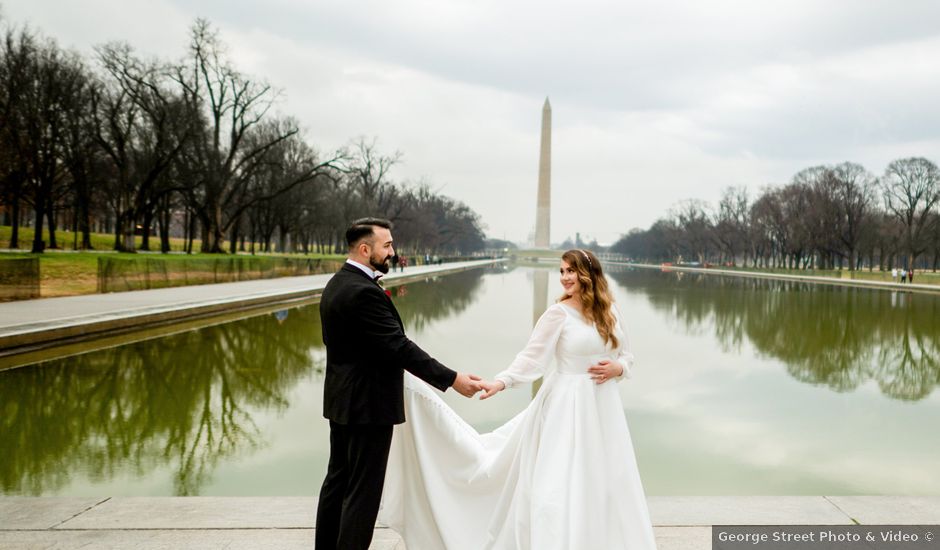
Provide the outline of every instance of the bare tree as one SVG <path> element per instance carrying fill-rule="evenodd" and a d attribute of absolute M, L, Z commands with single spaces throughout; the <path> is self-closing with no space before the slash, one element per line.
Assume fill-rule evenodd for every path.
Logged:
<path fill-rule="evenodd" d="M 9 246 L 13 248 L 19 248 L 19 227 L 21 223 L 21 208 L 26 198 L 29 174 L 30 155 L 26 132 L 26 97 L 29 92 L 34 70 L 34 59 L 39 48 L 36 37 L 27 28 L 16 32 L 11 28 L 6 30 L 0 52 L 0 182 L 2 186 L 3 202 L 10 206 L 12 231 Z"/>
<path fill-rule="evenodd" d="M 847 253 L 850 271 L 857 269 L 859 260 L 859 247 L 867 231 L 871 231 L 871 210 L 875 195 L 876 179 L 859 164 L 846 162 L 831 168 L 830 177 L 835 186 L 836 202 L 839 212 L 839 231 L 838 236 Z"/>
<path fill-rule="evenodd" d="M 43 221 L 48 220 L 50 247 L 56 247 L 55 200 L 64 187 L 65 173 L 61 165 L 63 134 L 67 118 L 79 115 L 67 108 L 78 104 L 73 98 L 80 93 L 87 79 L 86 71 L 77 55 L 61 50 L 53 40 L 35 46 L 25 60 L 21 93 L 15 106 L 17 114 L 13 117 L 19 127 L 18 148 L 24 159 L 23 165 L 27 170 L 28 192 L 25 197 L 31 202 L 35 212 L 35 231 L 32 252 L 42 252 L 46 247 L 42 231 Z M 20 43 L 28 47 L 28 39 Z"/>
<path fill-rule="evenodd" d="M 889 164 L 881 181 L 881 189 L 886 208 L 901 222 L 904 228 L 904 250 L 907 254 L 904 265 L 908 268 L 912 267 L 918 256 L 927 250 L 931 223 L 936 219 L 930 215 L 931 211 L 940 200 L 940 173 L 934 163 L 924 158 L 912 157 L 893 161 Z"/>
<path fill-rule="evenodd" d="M 709 245 L 713 240 L 712 234 L 713 229 L 711 224 L 708 205 L 703 201 L 696 199 L 690 199 L 679 202 L 672 211 L 672 215 L 681 231 L 680 242 L 686 253 L 696 258 L 700 263 L 704 264 L 710 252 Z"/>
<path fill-rule="evenodd" d="M 92 220 L 104 220 L 105 231 L 113 231 L 116 250 L 135 251 L 138 229 L 143 233 L 142 249 L 148 249 L 151 226 L 158 225 L 162 251 L 169 251 L 170 227 L 182 209 L 187 252 L 191 251 L 195 233 L 201 233 L 203 251 L 220 252 L 226 235 L 233 251 L 245 248 L 245 233 L 270 247 L 274 232 L 280 231 L 281 250 L 342 249 L 342 230 L 352 218 L 370 214 L 387 216 L 411 231 L 410 243 L 401 233 L 398 240 L 406 249 L 432 251 L 469 251 L 482 246 L 483 225 L 473 210 L 427 186 L 410 187 L 391 180 L 391 171 L 403 155 L 382 153 L 375 139 L 359 138 L 342 150 L 323 157 L 305 141 L 294 118 L 272 114 L 278 95 L 268 84 L 238 72 L 227 59 L 224 45 L 208 22 L 198 19 L 192 28 L 187 57 L 175 64 L 141 57 L 126 44 L 112 43 L 97 47 L 94 73 L 79 58 L 27 31 L 7 30 L 0 45 L 0 200 L 7 209 L 4 221 L 13 225 L 11 246 L 17 247 L 21 214 L 31 207 L 36 213 L 35 251 L 44 249 L 42 224 L 49 222 L 49 246 L 55 246 L 57 212 L 69 207 L 74 229 L 82 234 L 82 248 L 90 248 Z"/>
<path fill-rule="evenodd" d="M 747 187 L 728 187 L 724 190 L 712 223 L 714 229 L 713 234 L 717 245 L 732 265 L 736 265 L 739 254 L 743 252 L 745 265 L 750 252 L 749 233 L 749 223 L 750 208 Z"/>
<path fill-rule="evenodd" d="M 62 161 L 71 178 L 70 187 L 73 210 L 73 228 L 75 232 L 75 247 L 88 250 L 93 248 L 91 240 L 91 220 L 93 211 L 98 205 L 102 183 L 106 177 L 106 160 L 98 143 L 95 120 L 92 107 L 94 98 L 99 92 L 100 83 L 90 76 L 83 89 L 71 98 L 75 104 L 68 107 L 68 112 L 72 114 L 65 121 L 62 139 Z M 80 233 L 81 243 L 77 241 Z"/>
<path fill-rule="evenodd" d="M 389 184 L 389 172 L 402 158 L 402 153 L 397 151 L 390 155 L 382 155 L 377 148 L 377 137 L 368 142 L 364 137 L 358 137 L 352 145 L 346 169 L 351 185 L 360 195 L 366 203 L 366 208 L 376 208 L 381 211 L 385 211 L 393 198 L 388 193 L 388 189 L 394 188 Z"/>
<path fill-rule="evenodd" d="M 183 90 L 184 98 L 193 115 L 208 122 L 203 131 L 188 150 L 185 161 L 190 167 L 199 189 L 188 194 L 193 209 L 202 222 L 203 232 L 202 248 L 204 252 L 222 252 L 222 241 L 225 233 L 238 219 L 247 206 L 239 203 L 237 197 L 247 196 L 244 189 L 249 183 L 253 172 L 262 166 L 267 152 L 298 133 L 299 129 L 293 120 L 287 118 L 259 130 L 278 95 L 267 83 L 257 81 L 237 71 L 226 59 L 223 45 L 207 20 L 198 19 L 192 28 L 189 60 L 175 69 L 175 78 Z M 328 172 L 342 156 L 337 155 L 308 167 L 304 175 L 284 184 L 284 190 Z"/>
<path fill-rule="evenodd" d="M 164 174 L 181 154 L 184 147 L 195 134 L 195 121 L 184 107 L 182 99 L 169 88 L 167 68 L 157 62 L 145 62 L 136 57 L 128 45 L 116 43 L 98 47 L 98 57 L 109 78 L 95 98 L 95 112 L 98 142 L 114 167 L 115 178 L 111 180 L 110 201 L 116 217 L 115 245 L 118 250 L 132 251 L 136 249 L 136 229 L 140 224 L 144 231 L 143 249 L 149 249 L 148 236 L 155 210 L 166 194 L 174 191 Z"/>

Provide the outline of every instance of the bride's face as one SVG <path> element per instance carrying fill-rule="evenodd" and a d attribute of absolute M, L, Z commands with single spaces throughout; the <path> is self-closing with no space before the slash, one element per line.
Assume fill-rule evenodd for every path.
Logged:
<path fill-rule="evenodd" d="M 581 287 L 576 270 L 565 261 L 562 260 L 560 268 L 560 281 L 566 295 L 573 296 L 579 293 L 581 289 Z"/>

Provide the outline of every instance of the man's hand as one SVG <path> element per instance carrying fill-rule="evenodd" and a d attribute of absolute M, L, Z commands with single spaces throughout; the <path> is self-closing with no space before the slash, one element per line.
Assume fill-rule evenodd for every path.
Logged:
<path fill-rule="evenodd" d="M 464 396 L 469 398 L 471 397 L 483 389 L 481 384 L 482 378 L 476 375 L 470 374 L 458 373 L 456 378 L 452 386 L 457 392 Z"/>
<path fill-rule="evenodd" d="M 482 389 L 485 393 L 480 396 L 480 400 L 483 400 L 493 396 L 494 395 L 505 388 L 504 382 L 497 380 L 493 381 L 487 381 L 481 382 Z"/>
<path fill-rule="evenodd" d="M 608 380 L 614 378 L 623 374 L 624 370 L 623 366 L 616 361 L 602 360 L 588 368 L 588 372 L 591 374 L 591 378 L 598 384 L 602 384 Z"/>

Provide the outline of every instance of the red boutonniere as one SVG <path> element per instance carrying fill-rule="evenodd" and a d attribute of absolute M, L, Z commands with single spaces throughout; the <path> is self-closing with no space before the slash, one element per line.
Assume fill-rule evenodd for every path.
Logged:
<path fill-rule="evenodd" d="M 391 290 L 387 289 L 384 289 L 385 294 L 390 298 L 392 297 L 392 293 Z"/>

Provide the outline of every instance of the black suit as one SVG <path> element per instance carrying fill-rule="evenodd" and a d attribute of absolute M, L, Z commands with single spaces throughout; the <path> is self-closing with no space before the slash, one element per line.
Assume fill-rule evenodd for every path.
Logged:
<path fill-rule="evenodd" d="M 403 369 L 443 391 L 452 385 L 457 374 L 435 360 L 405 336 L 402 322 L 391 300 L 382 288 L 360 269 L 347 263 L 329 281 L 322 294 L 320 310 L 327 360 L 324 394 L 324 416 L 331 421 L 331 451 L 327 475 L 321 488 L 316 527 L 316 549 L 366 550 L 371 540 L 381 495 L 393 426 L 405 421 L 403 398 Z"/>

